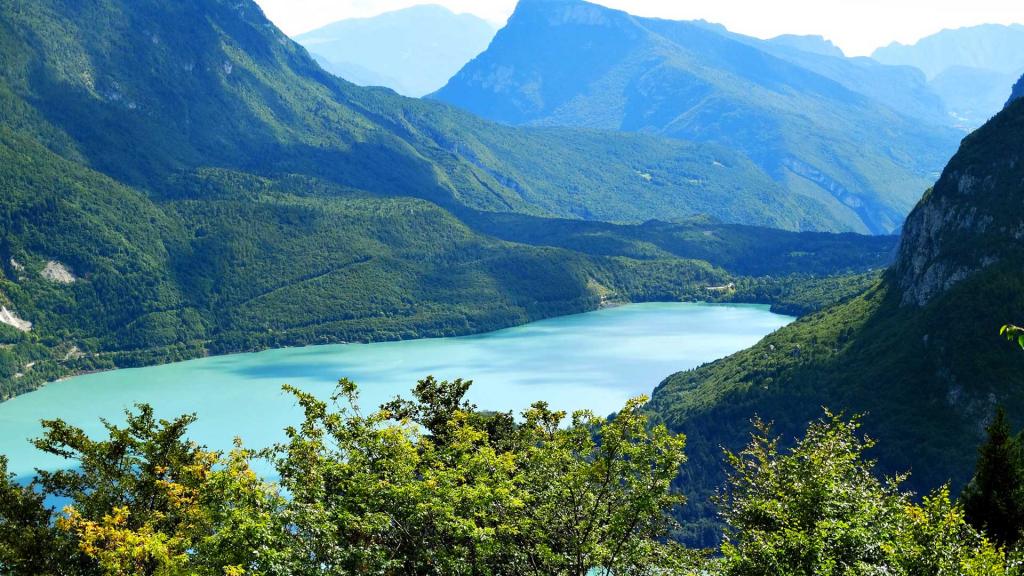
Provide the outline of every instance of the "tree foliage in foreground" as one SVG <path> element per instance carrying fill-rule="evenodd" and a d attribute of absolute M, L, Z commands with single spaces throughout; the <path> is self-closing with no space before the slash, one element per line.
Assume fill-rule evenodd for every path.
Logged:
<path fill-rule="evenodd" d="M 858 421 L 830 415 L 814 423 L 791 450 L 782 450 L 762 423 L 746 451 L 727 455 L 733 471 L 718 501 L 731 530 L 719 553 L 709 558 L 671 542 L 672 513 L 684 500 L 670 485 L 684 459 L 684 439 L 648 422 L 641 398 L 632 400 L 615 416 L 603 419 L 583 410 L 570 416 L 537 402 L 517 419 L 510 413 L 483 413 L 465 399 L 470 381 L 440 382 L 430 378 L 417 383 L 413 400 L 398 399 L 367 415 L 358 408 L 356 385 L 344 379 L 328 401 L 288 387 L 304 414 L 282 443 L 257 453 L 237 445 L 229 454 L 210 452 L 186 438 L 194 416 L 159 421 L 149 406 L 137 406 L 122 426 L 106 423 L 106 438 L 96 440 L 62 421 L 47 421 L 36 447 L 73 463 L 70 470 L 40 474 L 30 486 L 20 486 L 6 475 L 6 461 L 0 458 L 0 574 L 11 575 L 351 575 L 672 575 L 1015 575 L 1006 553 L 968 525 L 944 488 L 919 502 L 898 488 L 900 479 L 879 481 L 863 453 L 872 443 L 857 436 Z M 250 467 L 256 457 L 272 462 L 280 482 L 266 483 Z M 60 512 L 46 507 L 45 497 L 58 496 L 68 503 Z"/>
<path fill-rule="evenodd" d="M 949 576 L 1011 574 L 1004 552 L 967 524 L 961 508 L 950 500 L 948 489 L 944 487 L 917 502 L 899 487 L 903 477 L 880 480 L 874 472 L 875 463 L 863 455 L 875 443 L 858 435 L 859 418 L 847 419 L 826 412 L 826 417 L 810 424 L 806 434 L 791 450 L 782 451 L 767 424 L 756 422 L 757 431 L 745 451 L 727 454 L 731 470 L 727 488 L 717 498 L 730 530 L 722 549 L 721 573 L 728 575 L 865 575 L 869 574 Z"/>
<path fill-rule="evenodd" d="M 583 575 L 596 568 L 619 574 L 652 574 L 680 564 L 688 555 L 664 539 L 672 525 L 668 513 L 683 500 L 668 488 L 683 460 L 684 439 L 647 424 L 642 397 L 631 401 L 611 420 L 582 411 L 569 416 L 538 402 L 518 422 L 509 415 L 481 414 L 462 399 L 469 383 L 426 380 L 416 388 L 417 400 L 365 415 L 358 409 L 356 386 L 345 379 L 329 402 L 289 387 L 304 413 L 301 423 L 286 430 L 286 441 L 261 453 L 275 465 L 280 484 L 261 481 L 249 466 L 256 454 L 238 447 L 227 455 L 210 452 L 187 440 L 186 432 L 194 417 L 158 421 L 148 405 L 129 413 L 124 427 L 106 423 L 107 439 L 95 440 L 62 421 L 44 422 L 45 435 L 35 443 L 40 449 L 70 459 L 75 469 L 40 475 L 29 489 L 5 478 L 0 519 L 0 574 L 46 574 L 45 562 L 79 559 L 71 574 L 145 575 L 224 574 L 403 574 L 492 574 Z M 45 510 L 41 494 L 60 496 L 71 503 L 59 513 Z M 70 555 L 53 546 L 19 549 L 29 529 L 34 543 L 66 542 Z"/>

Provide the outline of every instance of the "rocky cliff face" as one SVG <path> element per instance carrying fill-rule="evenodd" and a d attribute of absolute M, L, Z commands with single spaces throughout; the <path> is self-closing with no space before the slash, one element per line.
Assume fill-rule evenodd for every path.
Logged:
<path fill-rule="evenodd" d="M 1007 107 L 1014 102 L 1019 99 L 1024 97 L 1024 76 L 1022 76 L 1017 82 L 1013 88 L 1009 101 L 1007 103 Z"/>
<path fill-rule="evenodd" d="M 933 190 L 928 193 L 908 218 L 904 228 L 899 258 L 893 271 L 904 305 L 923 305 L 984 268 L 1019 255 L 1024 235 L 1024 135 L 1024 103 L 1010 101 L 1011 105 L 987 125 L 964 140 L 958 153 L 951 161 Z M 1019 97 L 1024 89 L 1024 82 L 1019 82 L 1013 93 Z"/>

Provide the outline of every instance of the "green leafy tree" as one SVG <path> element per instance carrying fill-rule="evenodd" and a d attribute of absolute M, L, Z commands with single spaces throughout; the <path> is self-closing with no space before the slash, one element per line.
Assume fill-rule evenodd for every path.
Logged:
<path fill-rule="evenodd" d="M 418 424 L 427 432 L 434 443 L 441 444 L 447 443 L 452 429 L 451 424 L 457 419 L 467 419 L 467 424 L 487 432 L 487 441 L 501 452 L 522 448 L 524 437 L 511 412 L 483 412 L 464 398 L 472 385 L 471 380 L 438 381 L 432 375 L 418 382 L 412 391 L 413 401 L 399 397 L 381 406 L 382 410 L 394 421 L 408 421 Z"/>
<path fill-rule="evenodd" d="M 684 503 L 684 497 L 671 491 L 671 484 L 684 460 L 684 437 L 673 435 L 663 426 L 650 427 L 642 408 L 647 398 L 641 397 L 629 401 L 621 411 L 608 421 L 584 410 L 573 414 L 567 427 L 562 427 L 565 412 L 552 412 L 545 403 L 537 403 L 525 413 L 525 427 L 530 435 L 530 446 L 522 456 L 524 498 L 527 512 L 522 520 L 524 540 L 517 548 L 531 574 L 560 574 L 583 576 L 596 568 L 607 574 L 637 574 L 660 573 L 669 568 L 676 568 L 683 555 L 678 548 L 662 542 L 674 524 L 667 513 Z"/>
<path fill-rule="evenodd" d="M 0 573 L 9 576 L 44 576 L 82 573 L 87 565 L 71 539 L 55 529 L 51 521 L 53 511 L 44 504 L 44 495 L 32 486 L 19 485 L 8 471 L 6 457 L 0 456 Z"/>
<path fill-rule="evenodd" d="M 944 489 L 925 499 L 923 506 L 914 504 L 910 493 L 899 491 L 900 477 L 882 481 L 873 474 L 874 463 L 863 456 L 874 442 L 858 435 L 859 419 L 847 420 L 827 412 L 825 418 L 813 423 L 790 451 L 781 451 L 768 426 L 760 422 L 749 446 L 738 454 L 727 454 L 732 469 L 728 487 L 718 498 L 730 530 L 722 547 L 723 558 L 717 568 L 724 574 L 749 575 L 821 575 L 888 574 L 925 575 L 1004 574 L 1007 566 L 1003 554 L 964 521 L 962 510 L 952 503 Z"/>
<path fill-rule="evenodd" d="M 79 554 L 89 561 L 78 573 L 117 575 L 158 575 L 163 576 L 240 574 L 274 565 L 273 548 L 283 529 L 276 514 L 284 501 L 274 488 L 259 480 L 248 464 L 252 453 L 238 446 L 226 459 L 187 440 L 186 434 L 195 417 L 186 415 L 170 421 L 156 419 L 151 406 L 139 405 L 134 412 L 128 410 L 123 428 L 104 421 L 107 439 L 93 440 L 80 429 L 58 420 L 44 422 L 44 436 L 33 443 L 41 450 L 71 460 L 70 468 L 54 472 L 39 471 L 38 482 L 44 493 L 72 501 L 55 521 L 57 540 L 72 539 Z M 51 526 L 49 513 L 34 518 L 40 530 Z M 39 556 L 63 562 L 56 550 Z"/>
<path fill-rule="evenodd" d="M 417 384 L 412 401 L 396 401 L 366 416 L 359 410 L 356 385 L 342 379 L 335 395 L 326 401 L 288 386 L 303 411 L 302 423 L 287 429 L 284 443 L 256 454 L 237 443 L 229 454 L 212 453 L 186 439 L 192 416 L 160 421 L 147 405 L 128 412 L 125 426 L 106 424 L 106 438 L 94 439 L 62 421 L 48 421 L 37 447 L 68 459 L 71 470 L 40 474 L 32 486 L 16 485 L 0 457 L 0 574 L 16 576 L 67 575 L 239 576 L 244 575 L 545 576 L 711 574 L 734 575 L 811 575 L 1000 576 L 1017 574 L 1021 559 L 1008 556 L 966 521 L 963 511 L 943 488 L 919 502 L 899 488 L 900 478 L 881 482 L 863 452 L 873 444 L 858 435 L 859 421 L 829 414 L 812 424 L 791 450 L 782 450 L 763 422 L 746 450 L 728 456 L 733 472 L 718 500 L 730 529 L 719 559 L 705 560 L 666 539 L 675 527 L 670 515 L 684 500 L 670 487 L 683 460 L 684 439 L 647 420 L 644 398 L 631 399 L 615 417 L 601 418 L 585 410 L 568 415 L 537 402 L 517 420 L 478 412 L 465 399 L 468 383 L 427 379 Z M 280 487 L 261 480 L 249 464 L 256 457 L 269 457 L 281 478 Z M 65 497 L 71 503 L 59 514 L 44 506 L 47 495 Z M 1010 434 L 1000 416 L 989 431 L 1006 445 Z"/>
<path fill-rule="evenodd" d="M 948 488 L 944 487 L 931 495 L 924 497 L 920 505 L 913 504 L 905 506 L 899 524 L 899 532 L 894 536 L 893 543 L 885 542 L 886 550 L 891 553 L 887 565 L 893 573 L 910 575 L 969 576 L 1007 576 L 1020 574 L 1020 558 L 1007 558 L 1003 550 L 991 544 L 984 535 L 968 524 L 961 509 L 949 497 Z"/>
<path fill-rule="evenodd" d="M 465 400 L 465 396 L 472 385 L 472 381 L 457 379 L 453 381 L 437 381 L 432 375 L 422 380 L 418 381 L 412 392 L 415 400 L 396 398 L 382 407 L 393 419 L 414 421 L 422 426 L 436 438 L 441 439 L 445 438 L 449 431 L 449 426 L 457 413 L 474 413 L 477 407 Z"/>
<path fill-rule="evenodd" d="M 411 567 L 416 558 L 402 558 L 403 552 L 412 549 L 411 543 L 421 535 L 410 522 L 419 518 L 417 505 L 421 497 L 415 479 L 420 457 L 413 442 L 419 433 L 413 426 L 389 426 L 386 413 L 377 413 L 364 417 L 358 409 L 356 385 L 343 379 L 331 404 L 294 388 L 285 388 L 295 396 L 305 415 L 301 425 L 286 429 L 287 441 L 267 452 L 273 459 L 283 487 L 291 496 L 283 512 L 284 520 L 292 528 L 284 546 L 293 571 L 305 574 L 392 574 Z"/>
<path fill-rule="evenodd" d="M 522 425 L 499 417 L 500 442 L 493 439 L 495 415 L 480 415 L 464 398 L 468 382 L 439 382 L 429 378 L 417 384 L 414 401 L 396 400 L 368 417 L 360 414 L 355 384 L 343 379 L 331 404 L 291 388 L 306 416 L 301 426 L 288 429 L 288 440 L 273 451 L 283 487 L 292 495 L 284 513 L 292 532 L 288 545 L 295 563 L 316 574 L 359 573 L 400 574 L 521 574 L 582 576 L 597 568 L 615 574 L 659 572 L 680 561 L 674 546 L 663 542 L 671 525 L 668 512 L 683 500 L 669 488 L 683 459 L 683 440 L 660 426 L 650 428 L 641 407 L 645 399 L 632 400 L 613 420 L 579 411 L 564 428 L 565 415 L 539 403 L 525 413 Z"/>

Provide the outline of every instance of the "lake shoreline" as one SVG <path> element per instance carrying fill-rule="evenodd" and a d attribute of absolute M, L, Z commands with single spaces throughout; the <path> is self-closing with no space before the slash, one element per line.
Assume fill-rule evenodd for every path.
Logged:
<path fill-rule="evenodd" d="M 641 303 L 552 318 L 481 334 L 384 342 L 294 347 L 208 357 L 150 367 L 98 372 L 54 383 L 0 405 L 0 439 L 0 453 L 11 455 L 11 471 L 20 477 L 54 464 L 36 453 L 26 440 L 38 436 L 42 419 L 62 419 L 90 434 L 103 434 L 100 418 L 119 423 L 125 410 L 138 403 L 151 404 L 162 419 L 193 413 L 199 416 L 193 439 L 214 449 L 228 449 L 235 435 L 243 437 L 249 446 L 265 447 L 279 440 L 280 431 L 296 422 L 298 407 L 281 386 L 287 383 L 324 399 L 333 395 L 339 378 L 346 377 L 360 385 L 360 404 L 369 411 L 398 396 L 407 396 L 416 381 L 433 374 L 438 380 L 464 378 L 475 382 L 468 399 L 481 409 L 517 413 L 539 400 L 563 410 L 589 409 L 600 415 L 618 411 L 627 399 L 649 394 L 667 375 L 723 357 L 748 347 L 794 319 L 769 312 L 768 306 L 757 304 Z"/>
<path fill-rule="evenodd" d="M 792 316 L 783 312 L 774 312 L 775 304 L 759 302 L 694 300 L 670 300 L 666 299 L 634 302 L 622 301 L 601 301 L 595 306 L 574 312 L 540 317 L 481 330 L 473 330 L 442 335 L 430 335 L 414 338 L 388 338 L 351 341 L 324 336 L 321 341 L 290 345 L 246 348 L 227 348 L 222 351 L 212 352 L 210 346 L 215 340 L 178 343 L 167 347 L 133 351 L 104 351 L 85 356 L 85 358 L 100 358 L 107 356 L 142 354 L 149 352 L 157 353 L 183 346 L 190 347 L 198 346 L 196 354 L 187 354 L 173 359 L 134 363 L 106 368 L 93 368 L 82 370 L 69 370 L 57 378 L 45 381 L 25 392 L 6 398 L 0 398 L 0 405 L 21 396 L 39 391 L 47 386 L 83 376 L 112 372 L 128 369 L 154 367 L 200 359 L 245 354 L 253 354 L 273 350 L 299 349 L 320 346 L 354 344 L 368 344 L 428 339 L 452 338 L 482 335 L 546 320 L 569 317 L 601 310 L 637 304 L 658 303 L 670 303 L 719 305 L 730 306 L 768 306 L 771 312 L 786 316 Z"/>

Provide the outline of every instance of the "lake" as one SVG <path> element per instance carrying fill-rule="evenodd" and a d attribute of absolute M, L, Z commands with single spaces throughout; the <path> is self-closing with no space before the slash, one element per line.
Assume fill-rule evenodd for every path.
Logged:
<path fill-rule="evenodd" d="M 299 422 L 300 414 L 292 399 L 281 391 L 282 384 L 289 383 L 325 398 L 330 395 L 338 379 L 345 376 L 359 383 L 362 409 L 369 410 L 398 395 L 407 395 L 417 380 L 431 374 L 440 379 L 466 378 L 475 381 L 468 398 L 482 409 L 518 412 L 540 399 L 561 410 L 590 409 L 602 415 L 617 411 L 629 397 L 650 393 L 659 382 L 676 371 L 692 368 L 748 347 L 794 319 L 771 313 L 767 306 L 678 303 L 635 304 L 536 322 L 518 327 L 475 336 L 378 343 L 314 346 L 207 358 L 160 366 L 85 375 L 50 384 L 38 391 L 0 403 L 0 452 L 10 458 L 10 471 L 21 478 L 31 474 L 35 467 L 50 469 L 62 465 L 62 461 L 37 452 L 26 440 L 40 434 L 39 419 L 61 418 L 95 435 L 102 431 L 99 417 L 119 422 L 125 408 L 139 402 L 152 404 L 161 418 L 194 412 L 199 416 L 190 437 L 213 448 L 229 448 L 235 435 L 242 437 L 248 447 L 265 447 L 281 439 L 283 427 Z"/>

